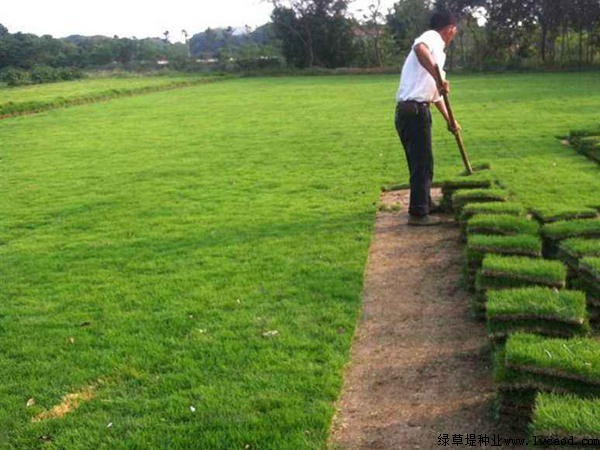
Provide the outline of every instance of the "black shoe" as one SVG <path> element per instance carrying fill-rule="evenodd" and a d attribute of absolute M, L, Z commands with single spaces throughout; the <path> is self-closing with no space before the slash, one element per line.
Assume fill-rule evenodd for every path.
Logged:
<path fill-rule="evenodd" d="M 442 220 L 436 217 L 432 217 L 428 215 L 426 216 L 415 216 L 409 215 L 408 222 L 407 220 L 407 225 L 412 226 L 434 226 L 443 224 Z"/>

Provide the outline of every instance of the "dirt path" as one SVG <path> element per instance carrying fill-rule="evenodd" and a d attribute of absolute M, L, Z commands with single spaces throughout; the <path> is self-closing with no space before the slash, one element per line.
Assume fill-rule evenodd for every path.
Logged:
<path fill-rule="evenodd" d="M 470 317 L 470 295 L 459 287 L 463 247 L 459 240 L 458 227 L 451 225 L 436 227 L 406 227 L 407 191 L 384 194 L 384 204 L 402 203 L 402 212 L 382 212 L 377 215 L 376 234 L 371 246 L 366 273 L 363 316 L 356 333 L 344 388 L 332 430 L 330 446 L 336 449 L 440 449 L 437 438 L 442 434 L 449 434 L 451 448 L 469 447 L 452 445 L 454 434 L 492 435 L 499 432 L 491 416 L 494 391 L 484 324 Z"/>

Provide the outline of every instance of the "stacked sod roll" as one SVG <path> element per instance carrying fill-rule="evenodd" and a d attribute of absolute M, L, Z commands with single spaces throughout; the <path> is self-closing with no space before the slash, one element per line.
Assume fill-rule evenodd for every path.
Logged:
<path fill-rule="evenodd" d="M 557 261 L 550 261 L 539 258 L 533 258 L 518 256 L 507 256 L 491 254 L 487 254 L 483 260 L 481 268 L 477 273 L 475 286 L 474 311 L 476 315 L 482 314 L 486 311 L 485 304 L 488 291 L 519 288 L 531 286 L 538 286 L 557 289 L 563 289 L 566 285 L 566 269 L 563 264 Z"/>
<path fill-rule="evenodd" d="M 577 276 L 580 260 L 585 257 L 600 257 L 600 239 L 571 238 L 563 241 L 559 244 L 557 255 L 557 258 L 568 266 L 569 272 L 568 282 L 571 282 L 572 279 Z"/>
<path fill-rule="evenodd" d="M 509 336 L 503 349 L 496 353 L 495 381 L 499 390 L 499 406 L 504 420 L 511 424 L 523 423 L 523 419 L 530 420 L 536 396 L 541 392 L 562 393 L 569 393 L 585 398 L 595 398 L 600 396 L 600 344 L 596 339 L 578 337 L 569 339 L 549 338 L 533 334 L 517 332 Z"/>
<path fill-rule="evenodd" d="M 559 247 L 561 241 L 571 238 L 600 238 L 600 220 L 596 219 L 580 219 L 560 221 L 544 225 L 542 229 L 542 233 L 544 241 L 543 253 L 545 258 L 557 258 Z"/>
<path fill-rule="evenodd" d="M 580 219 L 592 219 L 598 216 L 596 209 L 589 207 L 575 207 L 554 206 L 550 207 L 537 207 L 531 209 L 531 214 L 539 223 L 544 224 L 552 223 L 562 221 Z"/>
<path fill-rule="evenodd" d="M 600 128 L 597 127 L 588 129 L 571 131 L 569 137 L 569 141 L 578 152 L 599 163 L 600 163 Z"/>
<path fill-rule="evenodd" d="M 488 292 L 486 306 L 488 335 L 496 343 L 501 343 L 511 334 L 518 332 L 534 333 L 551 337 L 564 337 L 585 336 L 589 334 L 591 330 L 587 311 L 585 294 L 577 291 L 559 290 L 542 287 L 527 287 L 518 289 L 496 290 Z"/>
<path fill-rule="evenodd" d="M 495 182 L 488 172 L 481 172 L 468 177 L 458 177 L 447 179 L 442 182 L 442 199 L 441 204 L 447 212 L 453 210 L 452 200 L 453 196 L 457 191 L 467 189 L 488 189 L 494 187 Z"/>
<path fill-rule="evenodd" d="M 587 303 L 590 314 L 596 325 L 600 317 L 600 257 L 585 257 L 580 260 L 578 275 L 578 286 L 587 293 Z"/>
<path fill-rule="evenodd" d="M 452 206 L 460 224 L 462 238 L 467 241 L 464 268 L 468 287 L 475 288 L 475 311 L 480 317 L 485 313 L 488 335 L 495 351 L 495 375 L 498 391 L 498 411 L 505 425 L 519 425 L 514 428 L 525 432 L 523 425 L 538 434 L 573 429 L 573 434 L 600 435 L 600 428 L 586 425 L 582 415 L 573 414 L 573 422 L 550 422 L 547 415 L 562 402 L 578 405 L 585 411 L 594 411 L 596 397 L 600 398 L 600 343 L 591 338 L 590 306 L 595 300 L 600 307 L 600 245 L 596 239 L 600 234 L 600 223 L 595 209 L 558 207 L 530 210 L 531 216 L 494 184 L 490 186 L 454 186 L 446 192 L 446 202 Z M 553 261 L 560 244 L 561 259 Z M 572 274 L 567 280 L 567 266 Z M 577 283 L 571 283 L 570 277 L 576 279 Z"/>
<path fill-rule="evenodd" d="M 464 275 L 467 287 L 473 292 L 475 289 L 475 282 L 478 270 L 480 271 L 484 257 L 488 254 L 493 254 L 509 256 L 518 256 L 541 257 L 542 249 L 542 243 L 540 238 L 533 234 L 500 235 L 478 234 L 471 234 L 468 240 L 465 253 Z"/>
<path fill-rule="evenodd" d="M 536 396 L 531 428 L 531 435 L 530 442 L 534 445 L 545 446 L 551 448 L 572 448 L 578 446 L 588 448 L 598 448 L 600 441 L 600 399 L 594 398 L 584 398 L 571 394 L 540 393 Z"/>
<path fill-rule="evenodd" d="M 475 216 L 484 215 L 491 216 L 500 215 L 524 218 L 526 217 L 526 211 L 524 207 L 517 203 L 506 201 L 508 202 L 491 202 L 471 203 L 464 206 L 458 220 L 461 232 L 462 239 L 466 241 L 467 233 L 467 227 L 470 220 Z"/>
<path fill-rule="evenodd" d="M 456 217 L 459 220 L 463 209 L 466 205 L 476 203 L 506 202 L 508 198 L 506 191 L 498 188 L 493 188 L 489 189 L 462 189 L 455 192 L 452 196 L 452 207 Z"/>

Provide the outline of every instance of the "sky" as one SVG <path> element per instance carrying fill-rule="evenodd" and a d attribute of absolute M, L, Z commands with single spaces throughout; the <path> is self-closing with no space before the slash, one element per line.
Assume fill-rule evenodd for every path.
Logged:
<path fill-rule="evenodd" d="M 203 31 L 208 27 L 216 28 L 229 26 L 241 28 L 248 25 L 254 28 L 269 21 L 272 6 L 270 2 L 262 0 L 116 0 L 25 0 L 13 1 L 1 0 L 0 13 L 0 23 L 7 27 L 11 33 L 21 32 L 42 35 L 48 34 L 58 38 L 76 34 L 89 36 L 96 35 L 143 38 L 148 37 L 163 37 L 163 33 L 168 29 L 171 42 L 183 40 L 181 30 L 185 29 L 190 35 Z M 353 0 L 350 10 L 356 13 L 358 9 L 365 8 L 374 0 Z M 384 12 L 393 5 L 394 0 L 381 0 Z"/>

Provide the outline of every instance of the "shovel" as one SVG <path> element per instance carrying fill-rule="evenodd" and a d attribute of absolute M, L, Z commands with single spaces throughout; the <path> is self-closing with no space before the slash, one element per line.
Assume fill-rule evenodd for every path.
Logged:
<path fill-rule="evenodd" d="M 469 159 L 459 130 L 458 130 L 449 99 L 447 94 L 443 94 L 443 99 L 451 122 L 455 131 L 453 133 L 456 139 L 467 174 L 469 175 L 473 174 L 473 170 L 469 161 Z M 441 85 L 443 80 L 439 66 L 435 65 L 438 81 L 438 85 Z"/>

